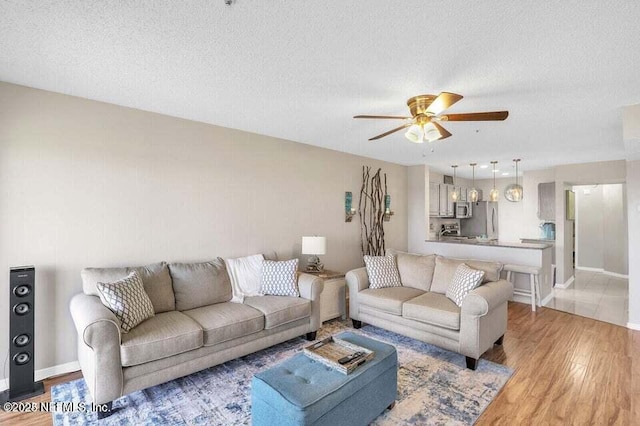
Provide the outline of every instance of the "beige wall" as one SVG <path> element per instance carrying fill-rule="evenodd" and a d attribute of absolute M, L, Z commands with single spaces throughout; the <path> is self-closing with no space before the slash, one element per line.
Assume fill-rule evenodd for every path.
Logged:
<path fill-rule="evenodd" d="M 566 221 L 565 190 L 570 189 L 575 185 L 598 184 L 624 183 L 626 178 L 626 164 L 624 160 L 616 161 L 576 164 L 559 166 L 555 168 L 556 190 L 556 249 L 557 283 L 567 283 L 574 274 L 572 262 L 573 243 L 572 230 L 573 221 Z"/>
<path fill-rule="evenodd" d="M 576 211 L 576 267 L 604 269 L 604 247 L 605 243 L 604 226 L 605 222 L 604 218 L 603 185 L 589 185 L 585 186 L 574 186 Z"/>
<path fill-rule="evenodd" d="M 640 330 L 640 160 L 627 162 L 627 201 L 628 223 L 628 245 L 629 267 L 629 325 L 634 328 Z"/>
<path fill-rule="evenodd" d="M 328 254 L 322 258 L 328 268 L 345 271 L 361 265 L 358 219 L 344 223 L 344 191 L 352 191 L 357 202 L 363 164 L 382 168 L 387 173 L 394 217 L 384 225 L 388 247 L 407 249 L 407 167 L 400 166 L 292 142 L 18 86 L 0 83 L 0 268 L 7 278 L 9 266 L 35 264 L 37 272 L 36 333 L 36 369 L 74 361 L 76 336 L 68 310 L 70 297 L 81 290 L 80 269 L 87 266 L 137 265 L 158 261 L 198 261 L 220 256 L 240 256 L 274 249 L 284 258 L 299 256 L 302 235 L 322 235 L 328 238 Z M 7 353 L 8 326 L 0 329 L 0 354 Z M 5 316 L 8 310 L 6 285 L 0 293 L 0 313 Z"/>
<path fill-rule="evenodd" d="M 573 186 L 576 197 L 576 261 L 578 268 L 594 268 L 613 273 L 624 275 L 628 275 L 628 257 L 626 191 L 626 184 L 607 184 L 601 185 Z"/>

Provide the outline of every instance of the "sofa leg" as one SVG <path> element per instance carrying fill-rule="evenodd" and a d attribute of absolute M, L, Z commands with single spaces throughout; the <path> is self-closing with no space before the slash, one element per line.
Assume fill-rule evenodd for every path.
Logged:
<path fill-rule="evenodd" d="M 362 322 L 359 320 L 352 319 L 353 327 L 353 328 L 358 329 L 360 329 L 362 326 Z"/>
<path fill-rule="evenodd" d="M 310 332 L 306 333 L 306 338 L 308 341 L 312 341 L 316 339 L 317 331 L 312 331 L 314 332 Z"/>
<path fill-rule="evenodd" d="M 503 344 L 504 336 L 503 334 L 499 339 L 496 340 L 495 345 L 499 345 L 501 346 Z"/>
<path fill-rule="evenodd" d="M 100 404 L 96 411 L 97 411 L 97 416 L 98 420 L 100 420 L 108 417 L 112 415 L 114 411 L 112 409 L 112 401 L 109 402 L 104 404 Z"/>
<path fill-rule="evenodd" d="M 470 357 L 466 357 L 466 367 L 471 370 L 476 370 L 478 362 L 478 360 Z"/>
<path fill-rule="evenodd" d="M 395 406 L 396 405 L 396 401 L 394 400 L 387 408 L 388 410 L 392 410 Z"/>

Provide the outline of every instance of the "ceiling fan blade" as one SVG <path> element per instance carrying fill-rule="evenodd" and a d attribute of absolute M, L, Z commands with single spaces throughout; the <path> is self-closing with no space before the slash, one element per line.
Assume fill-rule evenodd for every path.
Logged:
<path fill-rule="evenodd" d="M 441 92 L 435 100 L 427 107 L 426 112 L 430 114 L 437 115 L 444 111 L 463 98 L 463 96 L 454 93 L 446 92 Z"/>
<path fill-rule="evenodd" d="M 442 121 L 500 121 L 504 120 L 508 117 L 509 113 L 508 111 L 497 111 L 493 112 L 469 113 L 452 114 L 442 115 L 440 118 Z"/>
<path fill-rule="evenodd" d="M 357 115 L 352 118 L 358 119 L 362 119 L 360 118 L 367 119 L 409 119 L 413 117 L 401 116 L 391 116 L 383 115 L 385 116 L 373 115 Z"/>
<path fill-rule="evenodd" d="M 376 136 L 369 139 L 369 141 L 380 139 L 389 135 L 396 132 L 408 127 L 411 126 L 411 122 L 403 125 L 386 132 Z"/>
<path fill-rule="evenodd" d="M 452 134 L 439 124 L 436 122 L 432 121 L 432 124 L 437 128 L 441 135 L 441 136 L 438 140 L 444 139 L 449 137 L 453 135 Z"/>

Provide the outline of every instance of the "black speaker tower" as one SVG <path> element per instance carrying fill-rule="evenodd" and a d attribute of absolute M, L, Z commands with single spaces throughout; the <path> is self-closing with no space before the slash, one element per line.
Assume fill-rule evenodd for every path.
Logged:
<path fill-rule="evenodd" d="M 9 389 L 0 394 L 0 403 L 23 400 L 44 393 L 43 382 L 34 382 L 34 333 L 35 323 L 34 319 L 35 297 L 35 270 L 32 266 L 10 268 L 10 309 L 9 316 L 10 330 L 9 343 L 10 347 L 9 364 Z"/>

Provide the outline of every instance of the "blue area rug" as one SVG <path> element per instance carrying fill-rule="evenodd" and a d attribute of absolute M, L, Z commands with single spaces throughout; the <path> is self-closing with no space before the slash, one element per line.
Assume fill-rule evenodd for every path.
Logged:
<path fill-rule="evenodd" d="M 394 409 L 385 411 L 376 421 L 376 425 L 401 425 L 405 424 L 426 425 L 469 425 L 474 423 L 514 372 L 507 367 L 481 359 L 476 371 L 466 370 L 464 357 L 428 344 L 368 325 L 359 330 L 354 330 L 345 322 L 336 320 L 325 324 L 318 334 L 319 339 L 347 330 L 391 344 L 397 348 L 399 361 L 398 382 L 398 399 Z M 304 338 L 297 338 L 255 353 L 164 384 L 130 394 L 114 402 L 117 412 L 107 419 L 100 421 L 99 425 L 242 425 L 251 423 L 250 383 L 254 374 L 288 358 L 308 344 Z M 90 404 L 91 400 L 84 379 L 53 386 L 51 401 L 61 403 L 69 402 Z M 95 412 L 53 412 L 54 425 L 82 425 L 98 423 Z"/>

